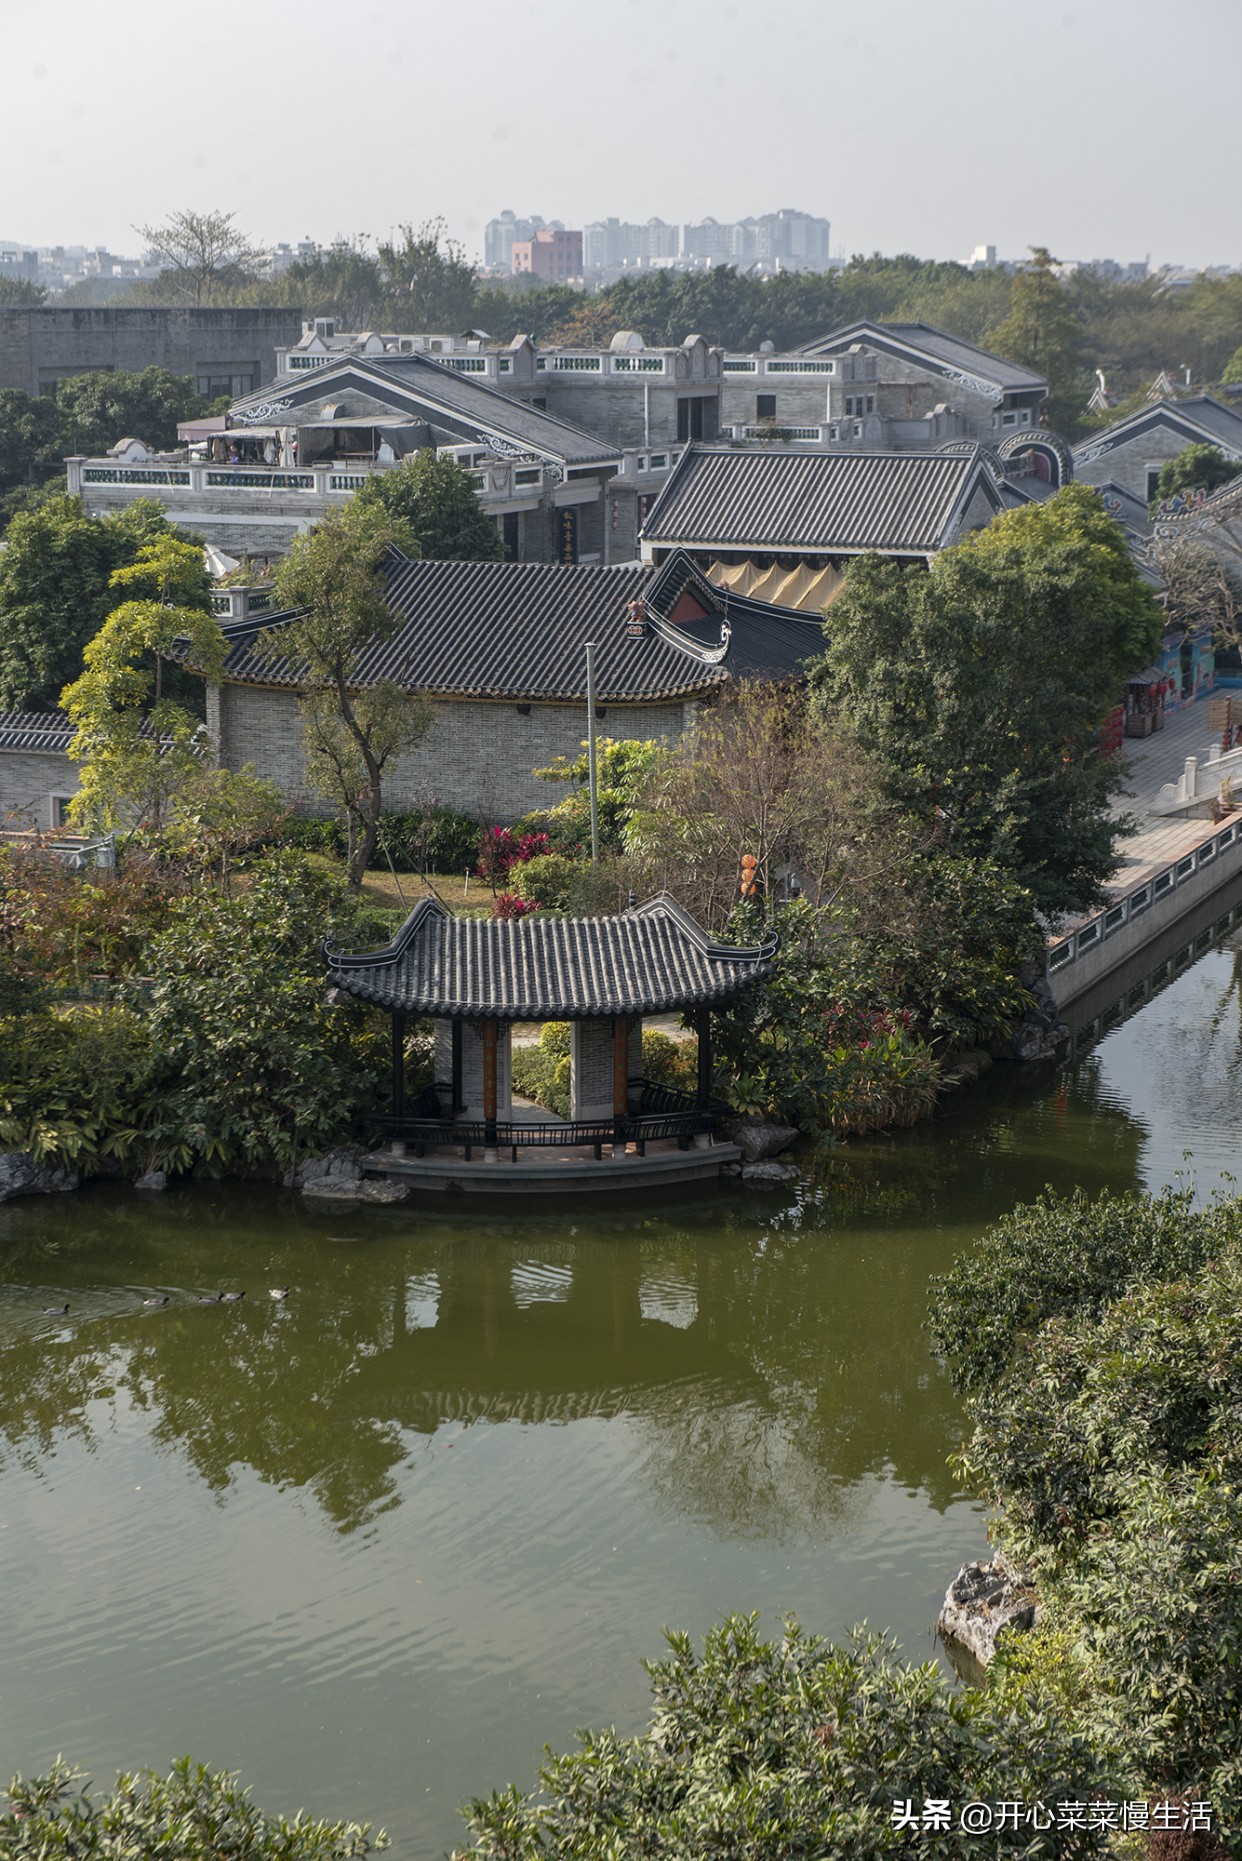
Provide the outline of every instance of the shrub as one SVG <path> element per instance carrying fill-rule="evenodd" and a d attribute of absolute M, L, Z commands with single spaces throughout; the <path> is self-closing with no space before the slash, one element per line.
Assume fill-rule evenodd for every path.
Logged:
<path fill-rule="evenodd" d="M 430 807 L 424 810 L 394 811 L 381 817 L 377 844 L 381 854 L 391 859 L 394 870 L 459 875 L 473 868 L 477 858 L 480 832 L 478 820 L 450 808 Z"/>
<path fill-rule="evenodd" d="M 683 1634 L 671 1634 L 669 1658 L 648 1667 L 654 1697 L 650 1726 L 637 1737 L 623 1738 L 614 1731 L 581 1734 L 581 1750 L 547 1758 L 534 1799 L 513 1788 L 471 1802 L 466 1810 L 475 1861 L 599 1861 L 599 1857 L 666 1857 L 668 1861 L 869 1861 L 881 1856 L 925 1856 L 937 1842 L 920 1823 L 925 1803 L 943 1800 L 954 1818 L 966 1802 L 1021 1801 L 1049 1805 L 1119 1794 L 1107 1767 L 1091 1755 L 1055 1707 L 1029 1695 L 1021 1712 L 998 1708 L 985 1690 L 954 1691 L 932 1662 L 914 1669 L 898 1661 L 890 1640 L 859 1630 L 845 1647 L 833 1646 L 791 1624 L 776 1643 L 761 1640 L 753 1618 L 734 1617 L 709 1632 L 701 1659 Z M 975 1836 L 954 1827 L 946 1842 L 955 1856 L 1083 1857 L 1108 1853 L 1110 1835 L 1084 1825 L 1037 1836 L 1025 1820 Z"/>
<path fill-rule="evenodd" d="M 515 889 L 524 898 L 535 902 L 545 909 L 564 912 L 570 910 L 579 868 L 574 861 L 560 854 L 544 853 L 535 856 L 511 870 Z"/>
<path fill-rule="evenodd" d="M 641 1041 L 641 1067 L 643 1076 L 652 1083 L 694 1093 L 697 1086 L 697 1043 L 694 1039 L 675 1041 L 657 1029 L 644 1029 Z"/>
<path fill-rule="evenodd" d="M 1235 1200 L 1196 1210 L 1187 1190 L 1155 1197 L 1046 1198 L 1002 1222 L 935 1288 L 932 1325 L 969 1397 L 973 1433 L 954 1463 L 973 1490 L 1000 1509 L 999 1535 L 1039 1577 L 1042 1611 L 1063 1648 L 1061 1687 L 1073 1720 L 1098 1749 L 1113 1751 L 1156 1792 L 1210 1797 L 1222 1831 L 1242 1829 L 1242 1600 L 1237 1553 L 1242 1521 L 1242 1210 Z"/>
<path fill-rule="evenodd" d="M 119 1775 L 113 1793 L 94 1801 L 80 1774 L 59 1760 L 45 1777 L 31 1779 L 15 1778 L 4 1795 L 9 1809 L 0 1816 L 0 1855 L 7 1861 L 46 1861 L 53 1856 L 75 1856 L 80 1861 L 149 1861 L 158 1855 L 172 1861 L 214 1861 L 226 1854 L 234 1861 L 355 1861 L 390 1845 L 383 1830 L 372 1835 L 371 1825 L 269 1816 L 252 1803 L 234 1774 L 211 1772 L 187 1758 L 174 1764 L 166 1778 L 151 1771 Z"/>
<path fill-rule="evenodd" d="M 569 1057 L 571 1050 L 572 1030 L 571 1023 L 564 1021 L 552 1021 L 544 1024 L 541 1031 L 539 1044 L 542 1051 L 551 1057 L 558 1059 Z"/>
<path fill-rule="evenodd" d="M 562 1022 L 545 1023 L 538 1044 L 515 1046 L 512 1055 L 512 1077 L 514 1090 L 560 1118 L 569 1119 L 571 1107 L 570 1023 Z"/>
<path fill-rule="evenodd" d="M 525 898 L 518 893 L 505 891 L 494 896 L 490 915 L 495 919 L 508 920 L 519 919 L 540 909 L 539 901 Z"/>
<path fill-rule="evenodd" d="M 1079 1190 L 1067 1198 L 1048 1193 L 1032 1204 L 1018 1207 L 990 1227 L 970 1254 L 959 1258 L 947 1274 L 932 1278 L 929 1324 L 934 1347 L 948 1358 L 955 1384 L 966 1392 L 981 1389 L 1002 1374 L 1021 1338 L 1034 1335 L 1048 1319 L 1067 1316 L 1098 1317 L 1113 1299 L 1147 1279 L 1181 1276 L 1198 1268 L 1211 1252 L 1242 1230 L 1242 1217 L 1235 1202 L 1217 1202 L 1195 1211 L 1190 1190 L 1169 1190 L 1153 1198 L 1136 1192 L 1105 1193 L 1093 1200 Z"/>
<path fill-rule="evenodd" d="M 180 901 L 167 930 L 152 944 L 151 1034 L 161 1070 L 161 1100 L 151 1139 L 158 1158 L 171 1167 L 287 1167 L 294 1153 L 326 1148 L 351 1135 L 356 1119 L 375 1103 L 383 1071 L 379 1019 L 355 1002 L 330 1008 L 325 999 L 321 940 L 371 942 L 370 930 L 345 897 L 342 882 L 315 869 L 294 852 L 271 854 L 252 871 L 247 885 L 231 898 L 203 891 Z"/>
<path fill-rule="evenodd" d="M 297 850 L 325 854 L 344 859 L 347 849 L 347 836 L 343 822 L 335 816 L 291 816 L 281 825 L 279 838 L 282 843 Z"/>
<path fill-rule="evenodd" d="M 508 879 L 514 866 L 549 852 L 548 836 L 541 832 L 517 832 L 505 826 L 492 826 L 484 831 L 477 843 L 477 876 L 492 885 L 493 890 Z"/>
<path fill-rule="evenodd" d="M 120 1005 L 37 1012 L 0 1022 L 0 1044 L 5 1054 L 0 1084 L 0 1148 L 22 1151 L 50 1165 L 89 1171 L 105 1159 L 124 1160 L 141 1152 L 150 1115 L 156 1062 L 146 1018 Z"/>
<path fill-rule="evenodd" d="M 117 872 L 74 873 L 48 853 L 0 848 L 0 943 L 16 976 L 72 988 L 97 976 L 122 977 L 141 967 L 149 941 L 165 922 L 178 887 L 176 879 L 146 855 L 129 855 Z"/>
<path fill-rule="evenodd" d="M 860 1134 L 892 1124 L 910 1124 L 933 1108 L 943 1079 L 940 1064 L 931 1050 L 911 1029 L 908 1011 L 875 1005 L 872 980 L 840 955 L 836 934 L 841 926 L 837 912 L 798 900 L 781 914 L 782 942 L 770 977 L 742 1000 L 718 1030 L 718 1086 L 735 1110 L 786 1119 L 802 1130 Z M 762 934 L 763 926 L 754 912 L 744 907 L 735 916 L 735 927 L 744 941 Z"/>

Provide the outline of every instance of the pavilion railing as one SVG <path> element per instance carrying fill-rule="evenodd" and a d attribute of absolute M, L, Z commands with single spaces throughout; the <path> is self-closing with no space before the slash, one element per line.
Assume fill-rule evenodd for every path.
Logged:
<path fill-rule="evenodd" d="M 597 1161 L 602 1157 L 604 1146 L 631 1145 L 643 1156 L 648 1142 L 674 1139 L 681 1149 L 689 1148 L 696 1136 L 713 1132 L 719 1115 L 715 1107 L 700 1107 L 694 1096 L 641 1079 L 630 1081 L 631 1101 L 637 1096 L 637 1108 L 622 1118 L 536 1122 L 498 1120 L 490 1131 L 482 1118 L 464 1119 L 443 1108 L 438 1087 L 429 1087 L 414 1100 L 404 1115 L 379 1117 L 375 1122 L 386 1142 L 410 1145 L 416 1156 L 422 1156 L 428 1146 L 461 1148 L 468 1162 L 474 1149 L 507 1149 L 515 1163 L 519 1148 L 592 1148 Z"/>

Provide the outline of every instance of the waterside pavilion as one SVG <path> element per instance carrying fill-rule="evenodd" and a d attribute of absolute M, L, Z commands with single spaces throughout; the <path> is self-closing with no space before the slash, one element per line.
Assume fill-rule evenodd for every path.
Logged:
<path fill-rule="evenodd" d="M 616 916 L 592 918 L 531 917 L 507 921 L 454 916 L 435 899 L 421 900 L 387 949 L 353 954 L 324 949 L 332 985 L 387 1011 L 392 1017 L 392 1110 L 383 1123 L 390 1149 L 374 1154 L 366 1168 L 438 1189 L 469 1188 L 501 1192 L 630 1187 L 716 1178 L 741 1155 L 735 1144 L 717 1141 L 718 1109 L 711 1100 L 711 1015 L 769 973 L 779 939 L 748 948 L 718 944 L 666 893 Z M 571 1107 L 568 1121 L 512 1103 L 511 1037 L 514 1023 L 565 1020 L 571 1023 Z M 698 1033 L 697 1091 L 692 1095 L 653 1085 L 641 1076 L 642 1017 L 678 1011 L 693 1019 Z M 405 1043 L 408 1020 L 428 1016 L 435 1022 L 436 1083 L 408 1104 L 405 1092 Z"/>

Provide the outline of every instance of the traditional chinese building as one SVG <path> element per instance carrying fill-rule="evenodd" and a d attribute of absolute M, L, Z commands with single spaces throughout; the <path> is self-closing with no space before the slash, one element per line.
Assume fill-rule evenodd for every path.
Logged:
<path fill-rule="evenodd" d="M 614 917 L 572 918 L 538 915 L 510 921 L 455 916 L 434 899 L 420 900 L 391 945 L 380 951 L 351 954 L 325 949 L 328 972 L 336 988 L 388 1011 L 392 1019 L 392 1109 L 384 1127 L 398 1154 L 373 1158 L 373 1167 L 437 1188 L 468 1187 L 500 1190 L 614 1186 L 619 1172 L 628 1185 L 716 1177 L 741 1155 L 735 1145 L 716 1142 L 717 1109 L 711 1099 L 711 1016 L 768 974 L 779 942 L 775 935 L 754 947 L 718 943 L 665 893 Z M 514 1023 L 565 1019 L 571 1023 L 570 1119 L 515 1114 L 511 1084 L 511 1036 Z M 672 1012 L 692 1017 L 698 1033 L 697 1092 L 692 1096 L 652 1085 L 641 1077 L 642 1017 Z M 432 1017 L 436 1030 L 435 1086 L 407 1105 L 404 1086 L 406 1025 L 414 1017 Z"/>

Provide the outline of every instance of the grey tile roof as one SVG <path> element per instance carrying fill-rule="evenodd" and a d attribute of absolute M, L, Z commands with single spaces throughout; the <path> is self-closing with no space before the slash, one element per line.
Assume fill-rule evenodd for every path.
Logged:
<path fill-rule="evenodd" d="M 919 554 L 939 549 L 949 539 L 958 512 L 981 474 L 992 484 L 977 450 L 953 453 L 809 452 L 688 447 L 649 513 L 643 531 L 644 544 L 690 548 L 854 554 L 870 550 Z"/>
<path fill-rule="evenodd" d="M 1075 465 L 1086 465 L 1107 454 L 1121 444 L 1161 428 L 1170 429 L 1184 437 L 1186 444 L 1203 443 L 1216 445 L 1242 459 L 1242 415 L 1210 396 L 1202 395 L 1172 400 L 1163 400 L 1148 404 L 1110 426 L 1089 435 L 1074 448 Z"/>
<path fill-rule="evenodd" d="M 831 355 L 847 349 L 857 341 L 897 357 L 923 357 L 935 372 L 951 377 L 954 372 L 974 377 L 1007 391 L 1046 389 L 1048 379 L 1029 367 L 1013 363 L 959 337 L 921 321 L 890 324 L 861 319 L 804 346 L 801 353 L 809 355 Z"/>
<path fill-rule="evenodd" d="M 1151 524 L 1146 503 L 1127 488 L 1117 482 L 1110 480 L 1094 486 L 1109 515 L 1120 524 L 1140 537 L 1146 537 L 1151 528 Z"/>
<path fill-rule="evenodd" d="M 325 960 L 335 986 L 386 1009 L 415 1014 L 524 1020 L 652 1013 L 725 1001 L 768 974 L 779 939 L 746 949 L 718 944 L 665 893 L 640 907 L 615 917 L 578 919 L 536 916 L 510 921 L 456 917 L 433 899 L 421 900 L 387 950 L 349 955 L 325 948 Z"/>
<path fill-rule="evenodd" d="M 36 751 L 66 753 L 76 728 L 62 712 L 9 712 L 0 714 L 0 750 L 15 751 Z"/>
<path fill-rule="evenodd" d="M 405 415 L 452 431 L 458 439 L 486 444 L 489 435 L 514 448 L 576 465 L 599 463 L 619 458 L 618 449 L 564 420 L 527 405 L 508 394 L 422 355 L 395 357 L 350 356 L 290 381 L 283 378 L 233 402 L 231 416 L 277 404 L 295 411 L 338 396 L 350 388 Z"/>
<path fill-rule="evenodd" d="M 765 670 L 775 676 L 793 676 L 823 645 L 819 624 L 786 610 L 730 598 L 728 646 L 721 651 L 724 598 L 686 565 L 721 616 L 699 632 L 662 621 L 684 583 L 666 569 L 419 561 L 393 556 L 387 596 L 396 623 L 393 635 L 364 648 L 356 665 L 358 685 L 385 679 L 438 696 L 585 701 L 585 645 L 595 642 L 597 698 L 600 704 L 673 699 L 705 691 L 729 678 Z M 300 665 L 278 655 L 281 633 L 297 616 L 281 614 L 226 626 L 226 680 L 297 688 L 302 677 Z M 627 637 L 628 605 L 639 596 L 652 597 L 648 628 L 640 638 Z"/>

